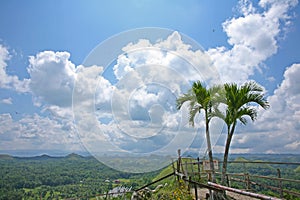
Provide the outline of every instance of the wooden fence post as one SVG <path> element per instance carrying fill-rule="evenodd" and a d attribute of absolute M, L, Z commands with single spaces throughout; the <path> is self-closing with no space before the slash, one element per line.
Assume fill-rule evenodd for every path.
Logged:
<path fill-rule="evenodd" d="M 280 180 L 281 176 L 281 172 L 279 168 L 277 170 L 278 174 L 278 178 L 279 178 L 278 182 L 278 186 L 280 190 L 280 198 L 283 198 L 283 193 L 282 184 L 282 180 Z"/>
<path fill-rule="evenodd" d="M 189 176 L 188 169 L 188 164 L 186 160 L 185 161 L 185 169 L 183 173 L 183 175 L 184 173 L 187 178 Z"/>
<path fill-rule="evenodd" d="M 192 161 L 191 166 L 191 174 L 193 175 L 190 175 L 194 177 L 195 175 L 193 167 L 194 169 L 194 163 L 192 159 L 191 163 Z"/>
<path fill-rule="evenodd" d="M 181 151 L 182 150 L 178 149 L 178 157 L 177 168 L 177 172 L 180 172 L 181 158 Z"/>
<path fill-rule="evenodd" d="M 227 173 L 226 176 L 226 181 L 228 186 L 231 187 L 231 184 L 230 177 Z"/>
<path fill-rule="evenodd" d="M 249 173 L 245 173 L 246 189 L 248 192 L 250 189 L 250 178 Z"/>
<path fill-rule="evenodd" d="M 195 192 L 195 199 L 198 200 L 198 192 L 197 185 L 195 184 L 193 184 Z"/>
<path fill-rule="evenodd" d="M 189 186 L 188 187 L 189 192 L 190 190 L 190 186 L 189 182 L 191 177 L 189 176 L 188 171 L 188 165 L 187 167 L 188 164 L 186 160 L 185 159 L 184 166 L 185 166 L 184 169 L 182 165 L 183 171 L 183 173 L 185 176 L 189 181 L 185 181 L 185 185 Z"/>
<path fill-rule="evenodd" d="M 199 177 L 199 181 L 201 181 L 201 176 L 200 163 L 200 159 L 198 156 L 197 161 L 198 169 Z"/>
<path fill-rule="evenodd" d="M 178 149 L 178 154 L 177 167 L 177 172 L 180 173 L 181 163 L 181 151 L 182 150 Z M 179 182 L 180 178 L 178 175 L 178 180 Z"/>

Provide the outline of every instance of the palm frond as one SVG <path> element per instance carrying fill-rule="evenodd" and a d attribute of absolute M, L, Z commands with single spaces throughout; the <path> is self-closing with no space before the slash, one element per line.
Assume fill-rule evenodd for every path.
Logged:
<path fill-rule="evenodd" d="M 241 116 L 246 115 L 250 116 L 253 121 L 256 119 L 256 110 L 252 108 L 249 108 L 250 104 L 255 103 L 261 106 L 262 108 L 266 109 L 270 106 L 269 105 L 268 101 L 264 98 L 263 92 L 263 88 L 254 82 L 253 81 L 249 82 L 248 82 L 243 85 L 239 87 L 235 84 L 225 84 L 224 86 L 226 93 L 227 114 L 231 116 L 227 116 L 236 120 L 240 120 L 244 125 L 248 122 Z M 227 122 L 229 122 L 233 123 L 234 120 L 233 121 L 228 119 L 227 118 Z"/>
<path fill-rule="evenodd" d="M 194 121 L 197 113 L 200 113 L 201 109 L 201 106 L 197 104 L 198 105 L 196 105 L 192 107 L 191 107 L 189 115 L 189 122 L 193 127 L 194 125 Z"/>
<path fill-rule="evenodd" d="M 195 101 L 196 99 L 195 95 L 192 90 L 190 90 L 185 94 L 184 94 L 178 98 L 177 98 L 176 102 L 176 106 L 178 110 L 181 109 L 182 105 L 186 102 L 191 101 Z"/>
<path fill-rule="evenodd" d="M 213 118 L 213 117 L 217 117 L 225 121 L 225 117 L 226 115 L 216 106 L 214 106 L 211 112 L 208 112 L 208 118 L 209 120 Z"/>
<path fill-rule="evenodd" d="M 248 116 L 250 117 L 252 121 L 256 121 L 255 120 L 257 116 L 257 110 L 254 108 L 246 107 L 244 107 L 240 109 L 237 114 L 237 119 L 239 119 L 240 120 L 242 124 L 246 125 L 247 121 L 243 116 Z"/>

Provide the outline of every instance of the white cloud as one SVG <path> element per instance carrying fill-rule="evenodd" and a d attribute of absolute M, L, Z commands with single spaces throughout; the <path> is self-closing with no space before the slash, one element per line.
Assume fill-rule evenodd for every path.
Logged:
<path fill-rule="evenodd" d="M 182 36 L 176 31 L 175 31 L 165 40 L 157 43 L 155 46 L 157 46 L 157 47 L 171 51 L 178 52 L 184 52 L 191 51 L 189 50 L 193 47 L 189 44 L 185 44 L 182 40 Z"/>
<path fill-rule="evenodd" d="M 207 52 L 211 57 L 215 65 L 218 69 L 223 81 L 228 82 L 238 82 L 240 83 L 246 81 L 250 76 L 254 74 L 255 70 L 260 70 L 260 65 L 268 58 L 276 53 L 278 49 L 278 44 L 277 40 L 289 24 L 289 20 L 291 17 L 288 13 L 290 9 L 296 5 L 298 1 L 290 1 L 262 1 L 258 4 L 264 9 L 260 12 L 256 10 L 250 1 L 240 1 L 240 9 L 242 16 L 226 20 L 223 24 L 223 29 L 226 33 L 228 37 L 228 43 L 233 47 L 229 49 L 225 47 L 210 48 Z"/>
<path fill-rule="evenodd" d="M 70 54 L 67 52 L 59 52 L 45 51 L 39 53 L 35 56 L 30 56 L 29 61 L 30 64 L 28 68 L 28 72 L 30 76 L 30 88 L 35 97 L 36 105 L 39 105 L 43 101 L 53 105 L 57 105 L 63 107 L 71 105 L 71 100 L 73 87 L 75 79 L 75 65 L 69 60 Z"/>
<path fill-rule="evenodd" d="M 286 149 L 291 150 L 297 152 L 299 152 L 300 146 L 300 140 L 296 140 L 296 141 L 290 143 L 284 146 Z"/>
<path fill-rule="evenodd" d="M 130 43 L 123 48 L 124 53 L 118 57 L 116 64 L 112 67 L 113 73 L 117 81 L 113 86 L 106 78 L 98 74 L 98 84 L 91 82 L 84 82 L 85 78 L 92 80 L 89 75 L 77 70 L 77 75 L 75 92 L 82 90 L 86 88 L 89 92 L 86 94 L 79 92 L 74 101 L 75 118 L 76 124 L 80 126 L 79 131 L 82 136 L 82 141 L 91 149 L 97 152 L 102 152 L 108 149 L 112 151 L 129 151 L 149 153 L 155 150 L 160 149 L 177 135 L 181 139 L 180 141 L 184 143 L 181 135 L 194 128 L 187 126 L 186 121 L 176 109 L 176 98 L 184 91 L 189 89 L 191 81 L 202 79 L 208 82 L 215 72 L 206 75 L 211 69 L 209 68 L 211 63 L 208 57 L 200 50 L 194 51 L 192 47 L 184 42 L 181 36 L 177 31 L 165 38 L 154 43 L 144 39 L 140 40 L 136 43 Z M 78 101 L 77 97 L 93 100 L 96 96 L 95 102 L 88 100 L 89 104 L 82 105 L 83 101 Z M 193 139 L 193 134 L 189 134 L 188 140 Z M 91 103 L 96 103 L 96 111 Z M 111 146 L 105 144 L 105 142 L 115 144 Z M 98 73 L 91 73 L 93 77 Z M 94 119 L 101 119 L 98 122 Z M 82 70 L 86 69 L 82 65 Z M 172 152 L 167 152 L 172 154 L 177 151 Z M 92 115 L 95 112 L 96 117 Z"/>
<path fill-rule="evenodd" d="M 133 68 L 131 66 L 131 60 L 123 54 L 119 56 L 117 60 L 117 64 L 113 67 L 114 73 L 117 79 L 119 80 L 127 73 L 133 70 Z"/>
<path fill-rule="evenodd" d="M 116 64 L 113 69 L 116 77 L 120 80 L 125 74 L 136 68 L 146 66 L 161 66 L 161 68 L 165 67 L 179 74 L 171 77 L 169 73 L 160 73 L 164 76 L 164 80 L 168 81 L 182 76 L 187 81 L 204 80 L 202 81 L 220 80 L 217 72 L 213 66 L 209 57 L 201 48 L 198 44 L 189 44 L 184 42 L 188 40 L 176 31 L 175 31 L 166 38 L 158 41 L 152 44 L 149 40 L 143 39 L 140 40 L 136 43 L 130 43 L 122 49 L 125 53 L 119 57 Z"/>
<path fill-rule="evenodd" d="M 7 48 L 0 44 L 0 88 L 11 89 L 12 89 L 18 92 L 28 92 L 28 85 L 29 81 L 26 79 L 22 80 L 24 81 L 19 80 L 17 76 L 7 74 L 6 70 L 7 64 L 7 62 L 11 57 Z"/>
<path fill-rule="evenodd" d="M 112 74 L 115 78 L 116 84 L 111 83 L 107 78 L 102 75 L 104 68 L 99 66 L 75 66 L 70 60 L 70 54 L 66 52 L 43 51 L 29 58 L 28 72 L 31 79 L 20 81 L 17 76 L 11 76 L 6 73 L 7 62 L 11 57 L 5 47 L 0 46 L 0 88 L 14 88 L 18 91 L 31 91 L 36 105 L 42 107 L 43 116 L 49 111 L 49 117 L 43 117 L 36 114 L 27 116 L 20 120 L 13 120 L 9 114 L 0 114 L 0 126 L 1 147 L 6 148 L 73 148 L 69 144 L 76 143 L 74 126 L 72 116 L 75 115 L 75 121 L 79 128 L 81 141 L 86 144 L 88 149 L 94 147 L 98 150 L 131 150 L 135 152 L 145 152 L 155 150 L 167 144 L 168 140 L 178 135 L 179 139 L 174 143 L 184 140 L 186 135 L 190 132 L 202 130 L 205 125 L 197 117 L 196 130 L 187 124 L 188 114 L 187 110 L 178 113 L 175 107 L 175 99 L 189 88 L 192 81 L 201 80 L 209 83 L 220 79 L 220 75 L 224 81 L 233 81 L 242 82 L 249 79 L 267 58 L 275 54 L 278 49 L 278 39 L 288 25 L 290 18 L 288 12 L 290 8 L 296 5 L 296 1 L 274 1 L 268 0 L 260 1 L 261 8 L 256 9 L 249 0 L 240 1 L 241 16 L 226 20 L 223 24 L 223 29 L 228 37 L 228 42 L 231 47 L 227 48 L 223 46 L 210 49 L 206 52 L 195 50 L 194 46 L 187 44 L 185 38 L 176 31 L 167 37 L 153 43 L 146 39 L 142 39 L 135 43 L 130 43 L 123 48 L 123 54 L 118 56 L 116 63 L 112 70 Z M 298 80 L 299 74 L 299 64 L 295 64 L 286 70 L 283 82 L 269 99 L 271 105 L 271 109 L 263 113 L 253 128 L 246 129 L 247 135 L 236 133 L 232 151 L 255 152 L 276 152 L 284 148 L 288 151 L 299 151 L 299 143 L 296 130 L 299 129 L 300 113 Z M 279 148 L 275 148 L 264 143 L 256 145 L 263 140 L 272 140 Z M 107 143 L 107 138 L 114 144 L 119 145 L 119 149 Z M 72 96 L 75 92 L 73 112 L 71 108 Z M 4 99 L 8 104 L 12 99 Z M 219 144 L 214 147 L 220 150 Z"/>
<path fill-rule="evenodd" d="M 106 104 L 106 106 L 109 106 L 111 98 L 112 98 L 113 92 L 115 90 L 115 86 L 112 85 L 108 80 L 101 76 L 98 78 L 98 82 L 97 87 L 95 93 L 95 103 L 98 108 L 104 109 L 103 105 Z"/>
<path fill-rule="evenodd" d="M 279 127 L 283 130 L 289 127 L 286 127 L 287 124 L 295 123 L 291 128 L 295 128 L 300 125 L 299 123 L 300 119 L 299 111 L 300 107 L 300 82 L 299 78 L 300 74 L 300 64 L 293 64 L 292 66 L 288 67 L 285 71 L 284 75 L 284 79 L 278 88 L 274 92 L 273 96 L 268 97 L 271 107 L 269 110 L 264 113 L 263 117 L 269 119 L 274 118 L 282 121 L 279 123 L 274 127 Z M 286 123 L 281 123 L 284 122 Z"/>
<path fill-rule="evenodd" d="M 255 14 L 249 14 L 243 17 L 231 19 L 230 21 L 226 21 L 223 25 L 224 30 L 227 34 L 229 38 L 228 41 L 230 45 L 237 46 L 241 46 L 250 50 L 257 56 L 260 56 L 255 60 L 261 61 L 273 54 L 277 52 L 277 43 L 275 37 L 279 32 L 279 22 L 274 21 L 270 19 L 267 19 L 265 15 L 261 14 Z M 250 59 L 245 61 L 251 61 Z M 252 65 L 255 63 L 251 63 Z"/>
<path fill-rule="evenodd" d="M 272 76 L 270 77 L 269 77 L 266 79 L 270 82 L 275 82 L 277 80 Z"/>
<path fill-rule="evenodd" d="M 110 95 L 106 96 L 104 95 L 109 94 L 111 93 L 111 85 L 108 80 L 107 80 L 100 75 L 103 71 L 103 67 L 100 67 L 95 65 L 87 67 L 81 65 L 76 68 L 76 83 L 73 92 L 73 105 L 76 104 L 80 104 L 85 108 L 88 106 L 95 105 L 95 103 L 104 102 L 108 100 L 109 96 Z"/>
<path fill-rule="evenodd" d="M 173 129 L 177 127 L 181 124 L 181 116 L 177 113 L 175 100 L 182 92 L 186 92 L 189 88 L 191 82 L 196 80 L 211 81 L 210 79 L 219 79 L 216 71 L 211 68 L 211 62 L 206 54 L 201 49 L 193 50 L 195 46 L 185 43 L 183 38 L 179 33 L 175 31 L 164 39 L 159 40 L 153 43 L 143 38 L 136 43 L 130 43 L 123 48 L 124 54 L 119 56 L 116 65 L 113 66 L 114 74 L 118 81 L 114 89 L 111 101 L 112 105 L 113 118 L 118 125 L 119 128 L 130 135 L 139 135 L 139 131 L 144 136 L 150 136 L 146 131 L 151 129 L 160 130 L 162 127 L 168 129 Z M 172 117 L 166 117 L 166 113 L 172 115 Z"/>
<path fill-rule="evenodd" d="M 12 98 L 10 96 L 9 98 L 3 99 L 2 98 L 1 103 L 8 104 L 12 104 L 13 102 Z"/>
<path fill-rule="evenodd" d="M 152 93 L 148 93 L 148 92 L 146 87 L 141 87 L 136 89 L 131 96 L 130 100 L 135 102 L 138 105 L 144 108 L 146 108 L 149 104 L 157 102 L 159 97 L 158 95 Z"/>
<path fill-rule="evenodd" d="M 180 112 L 175 113 L 165 112 L 163 116 L 163 125 L 169 128 L 176 128 L 178 127 L 181 120 L 179 119 L 182 117 Z"/>
<path fill-rule="evenodd" d="M 66 124 L 65 124 L 60 121 L 54 120 L 47 117 L 42 117 L 36 114 L 32 115 L 27 115 L 21 119 L 17 121 L 13 120 L 10 114 L 0 114 L 0 144 L 2 149 L 11 150 L 52 150 L 54 149 L 64 151 L 81 150 L 78 140 L 74 134 L 74 132 L 69 129 Z"/>
<path fill-rule="evenodd" d="M 272 95 L 267 98 L 270 104 L 270 108 L 267 110 L 259 109 L 258 119 L 254 123 L 250 123 L 246 126 L 239 126 L 233 140 L 233 148 L 239 148 L 243 147 L 248 149 L 249 152 L 280 153 L 299 153 L 300 149 L 299 140 L 300 116 L 300 84 L 299 80 L 300 72 L 300 64 L 294 64 L 287 68 L 284 73 L 284 79 Z"/>
<path fill-rule="evenodd" d="M 6 62 L 11 57 L 6 48 L 0 46 L 0 87 L 24 92 L 21 86 L 25 87 L 27 83 L 27 90 L 32 93 L 35 105 L 41 107 L 41 113 L 48 117 L 44 117 L 37 114 L 27 115 L 23 115 L 20 120 L 13 119 L 10 114 L 0 114 L 0 145 L 3 149 L 10 150 L 36 150 L 45 151 L 54 149 L 67 152 L 74 151 L 82 151 L 73 121 L 72 100 L 72 96 L 75 80 L 80 79 L 81 84 L 77 85 L 76 92 L 82 110 L 89 111 L 87 108 L 95 103 L 107 102 L 110 98 L 113 88 L 109 81 L 100 76 L 103 71 L 103 67 L 93 66 L 89 67 L 79 66 L 76 67 L 70 60 L 70 54 L 67 52 L 59 52 L 47 51 L 41 52 L 34 56 L 30 56 L 29 61 L 29 67 L 27 68 L 30 78 L 20 81 L 17 76 L 11 76 L 7 74 L 5 70 L 7 65 Z M 87 124 L 93 125 L 94 119 L 90 119 L 86 117 L 84 121 Z M 3 103 L 12 103 L 12 99 L 8 98 L 1 101 Z M 96 87 L 98 91 L 97 96 L 97 101 L 95 101 L 95 91 Z M 85 117 L 86 112 L 82 112 L 81 117 Z M 94 129 L 95 134 L 99 129 Z"/>

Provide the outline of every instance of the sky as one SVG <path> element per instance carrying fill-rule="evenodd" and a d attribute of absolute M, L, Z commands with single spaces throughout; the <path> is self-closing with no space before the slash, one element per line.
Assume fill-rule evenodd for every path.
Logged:
<path fill-rule="evenodd" d="M 180 112 L 176 108 L 176 98 L 186 92 L 193 81 L 201 80 L 207 84 L 234 82 L 240 84 L 253 80 L 264 88 L 265 95 L 271 106 L 267 111 L 257 107 L 259 116 L 255 122 L 250 122 L 245 126 L 239 125 L 235 133 L 230 152 L 235 153 L 300 153 L 300 147 L 300 38 L 300 7 L 297 0 L 223 1 L 211 0 L 165 1 L 111 0 L 113 1 L 48 0 L 44 1 L 32 0 L 24 1 L 0 1 L 0 153 L 27 156 L 46 153 L 52 155 L 63 155 L 74 152 L 95 154 L 100 153 L 130 153 L 138 155 L 175 152 L 179 148 L 204 155 L 205 151 L 204 125 L 200 114 L 193 128 L 187 122 L 188 115 L 186 105 Z M 211 127 L 214 153 L 223 153 L 226 136 L 224 124 L 219 119 L 213 119 Z"/>

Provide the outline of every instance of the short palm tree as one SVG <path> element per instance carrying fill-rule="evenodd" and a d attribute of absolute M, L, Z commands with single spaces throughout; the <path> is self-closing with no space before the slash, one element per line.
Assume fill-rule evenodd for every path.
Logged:
<path fill-rule="evenodd" d="M 244 117 L 249 116 L 253 122 L 257 116 L 257 111 L 252 105 L 257 104 L 266 110 L 269 106 L 268 101 L 264 98 L 263 89 L 256 82 L 250 81 L 239 87 L 236 83 L 228 84 L 224 84 L 224 102 L 227 107 L 225 113 L 218 112 L 218 116 L 224 120 L 227 126 L 227 138 L 226 142 L 223 162 L 222 171 L 222 177 L 221 182 L 224 186 L 227 169 L 228 154 L 229 152 L 230 146 L 235 129 L 238 121 L 245 125 L 247 124 L 247 119 Z"/>
<path fill-rule="evenodd" d="M 180 109 L 185 102 L 189 102 L 189 109 L 190 113 L 189 117 L 189 121 L 192 126 L 194 126 L 194 120 L 197 114 L 201 112 L 202 109 L 204 112 L 206 131 L 207 149 L 209 157 L 210 163 L 210 167 L 212 171 L 212 181 L 215 182 L 214 169 L 212 150 L 209 129 L 209 123 L 212 117 L 214 116 L 213 111 L 214 107 L 216 107 L 214 99 L 215 95 L 218 94 L 219 86 L 215 86 L 209 89 L 206 89 L 203 84 L 200 81 L 194 82 L 192 88 L 185 94 L 184 94 L 177 99 L 177 108 Z"/>

